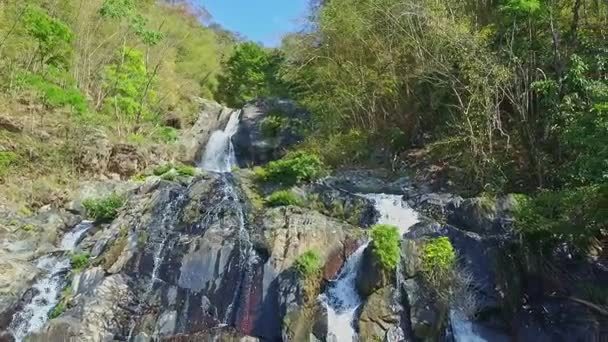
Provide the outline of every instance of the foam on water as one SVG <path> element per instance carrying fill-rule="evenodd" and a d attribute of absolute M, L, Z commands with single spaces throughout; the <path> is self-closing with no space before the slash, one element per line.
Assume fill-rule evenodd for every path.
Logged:
<path fill-rule="evenodd" d="M 33 295 L 29 301 L 25 303 L 21 310 L 14 314 L 9 329 L 17 342 L 23 341 L 26 336 L 41 329 L 48 319 L 48 314 L 58 303 L 60 299 L 60 294 L 67 283 L 66 274 L 71 268 L 69 252 L 73 252 L 84 235 L 92 226 L 92 222 L 84 221 L 76 226 L 69 232 L 65 234 L 60 244 L 60 249 L 66 253 L 58 256 L 52 255 L 44 256 L 37 260 L 36 267 L 40 270 L 43 275 L 32 287 L 29 291 L 32 291 Z"/>
<path fill-rule="evenodd" d="M 231 172 L 231 169 L 237 164 L 233 145 L 231 139 L 233 135 L 237 132 L 241 111 L 237 110 L 232 113 L 224 130 L 218 130 L 212 133 L 206 146 L 200 166 L 204 170 L 223 173 Z"/>

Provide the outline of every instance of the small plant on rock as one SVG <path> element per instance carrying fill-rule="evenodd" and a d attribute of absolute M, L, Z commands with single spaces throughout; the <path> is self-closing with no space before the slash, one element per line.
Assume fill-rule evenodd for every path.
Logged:
<path fill-rule="evenodd" d="M 125 203 L 125 198 L 117 194 L 114 193 L 104 198 L 91 198 L 84 200 L 82 204 L 85 209 L 88 216 L 99 222 L 108 222 L 113 220 L 117 216 L 118 212 L 122 207 Z"/>
<path fill-rule="evenodd" d="M 277 191 L 273 193 L 266 199 L 266 203 L 270 206 L 274 207 L 279 206 L 285 206 L 294 205 L 298 206 L 302 205 L 303 201 L 298 195 L 288 190 L 283 190 L 281 191 Z"/>
<path fill-rule="evenodd" d="M 387 271 L 391 271 L 395 269 L 399 260 L 400 254 L 400 236 L 397 227 L 390 225 L 379 224 L 372 227 L 371 235 L 372 239 L 371 246 L 374 254 L 380 263 L 383 269 Z"/>
<path fill-rule="evenodd" d="M 87 253 L 75 253 L 71 255 L 70 261 L 72 268 L 73 272 L 77 272 L 87 267 L 89 263 L 90 255 Z"/>
<path fill-rule="evenodd" d="M 261 121 L 260 127 L 262 134 L 264 138 L 273 138 L 277 137 L 281 130 L 285 125 L 285 119 L 279 116 L 274 115 L 272 116 L 268 116 Z"/>
<path fill-rule="evenodd" d="M 323 261 L 321 257 L 317 251 L 313 250 L 309 250 L 298 257 L 295 263 L 295 267 L 301 277 L 305 278 L 313 276 L 318 273 L 319 273 L 323 265 Z"/>
<path fill-rule="evenodd" d="M 185 165 L 180 165 L 175 168 L 177 172 L 180 176 L 189 176 L 191 177 L 196 176 L 197 172 L 196 168 L 191 166 Z"/>
<path fill-rule="evenodd" d="M 456 261 L 456 255 L 453 247 L 450 241 L 447 237 L 440 237 L 438 238 L 429 240 L 424 245 L 421 258 L 421 268 L 423 276 L 431 285 L 437 288 L 446 287 L 450 285 Z"/>
<path fill-rule="evenodd" d="M 301 182 L 308 182 L 319 178 L 325 173 L 325 167 L 320 158 L 315 154 L 301 151 L 292 153 L 279 160 L 270 162 L 265 168 L 258 168 L 254 170 L 256 176 L 258 180 L 278 183 L 285 186 L 295 185 Z"/>
<path fill-rule="evenodd" d="M 170 163 L 166 163 L 168 164 L 161 165 L 153 169 L 153 171 L 152 171 L 155 176 L 161 176 L 165 174 L 173 169 L 173 165 Z"/>

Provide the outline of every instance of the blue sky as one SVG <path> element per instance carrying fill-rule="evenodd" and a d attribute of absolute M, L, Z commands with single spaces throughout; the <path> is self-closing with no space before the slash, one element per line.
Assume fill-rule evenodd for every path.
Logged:
<path fill-rule="evenodd" d="M 298 25 L 297 20 L 303 18 L 306 13 L 308 0 L 197 0 L 213 15 L 213 20 L 228 29 L 242 34 L 252 41 L 261 42 L 267 46 L 276 46 L 280 44 L 281 36 L 286 33 L 295 30 Z"/>

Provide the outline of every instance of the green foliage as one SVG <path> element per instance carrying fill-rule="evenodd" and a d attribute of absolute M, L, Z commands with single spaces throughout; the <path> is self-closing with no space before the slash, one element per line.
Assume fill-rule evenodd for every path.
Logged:
<path fill-rule="evenodd" d="M 147 180 L 148 176 L 147 174 L 143 173 L 139 173 L 132 176 L 130 180 L 136 182 L 144 182 Z"/>
<path fill-rule="evenodd" d="M 296 206 L 300 206 L 304 203 L 301 197 L 291 191 L 287 190 L 280 190 L 282 191 L 277 191 L 268 196 L 266 200 L 267 205 L 274 207 L 279 206 L 288 206 L 292 205 Z"/>
<path fill-rule="evenodd" d="M 309 250 L 299 256 L 296 260 L 294 265 L 301 277 L 306 278 L 314 276 L 318 274 L 321 270 L 323 266 L 323 262 L 322 258 L 319 253 L 315 250 Z"/>
<path fill-rule="evenodd" d="M 345 166 L 360 164 L 368 161 L 370 153 L 369 142 L 369 138 L 362 130 L 352 129 L 346 133 L 338 132 L 330 135 L 325 139 L 320 139 L 316 137 L 309 138 L 309 144 L 308 149 L 315 151 L 322 159 L 325 162 L 333 167 Z"/>
<path fill-rule="evenodd" d="M 258 180 L 272 182 L 281 184 L 285 186 L 295 185 L 301 182 L 308 182 L 319 178 L 325 173 L 325 167 L 318 156 L 314 154 L 302 151 L 290 153 L 280 160 L 271 162 L 263 168 L 259 168 L 253 169 Z"/>
<path fill-rule="evenodd" d="M 275 138 L 281 131 L 285 127 L 286 119 L 275 115 L 271 115 L 273 116 L 268 116 L 264 118 L 260 124 L 261 131 L 264 138 Z"/>
<path fill-rule="evenodd" d="M 277 93 L 276 89 L 280 87 L 277 75 L 282 59 L 281 55 L 266 49 L 255 43 L 251 42 L 245 42 L 236 46 L 231 56 L 225 64 L 223 73 L 221 77 L 217 96 L 221 101 L 232 107 L 240 107 L 245 103 L 259 97 L 269 96 Z"/>
<path fill-rule="evenodd" d="M 4 175 L 8 171 L 10 167 L 16 163 L 18 159 L 18 156 L 13 152 L 0 152 L 0 176 Z"/>
<path fill-rule="evenodd" d="M 391 271 L 395 269 L 399 260 L 400 254 L 400 235 L 396 226 L 379 224 L 372 227 L 371 234 L 372 241 L 371 244 L 372 250 L 383 269 L 387 271 Z"/>
<path fill-rule="evenodd" d="M 191 177 L 196 176 L 197 172 L 197 170 L 195 167 L 184 165 L 180 165 L 175 168 L 175 169 L 180 176 L 189 176 Z"/>
<path fill-rule="evenodd" d="M 21 229 L 26 232 L 31 232 L 35 231 L 37 227 L 35 225 L 31 224 L 27 224 L 23 226 L 22 227 Z"/>
<path fill-rule="evenodd" d="M 123 206 L 125 203 L 125 198 L 122 196 L 114 193 L 106 197 L 100 198 L 93 198 L 85 199 L 82 204 L 86 211 L 88 217 L 100 222 L 108 222 L 113 220 L 117 216 L 118 212 Z"/>
<path fill-rule="evenodd" d="M 71 265 L 74 272 L 78 272 L 83 269 L 87 267 L 89 264 L 90 255 L 87 253 L 75 253 L 71 255 L 70 260 Z"/>
<path fill-rule="evenodd" d="M 127 122 L 140 122 L 144 119 L 150 120 L 152 114 L 146 105 L 155 98 L 156 94 L 150 88 L 152 80 L 146 69 L 143 53 L 135 49 L 125 48 L 117 58 L 114 64 L 107 67 L 104 76 L 104 87 L 108 94 L 105 105 L 107 113 L 115 113 L 123 120 Z"/>
<path fill-rule="evenodd" d="M 45 79 L 42 76 L 34 74 L 25 74 L 20 80 L 25 85 L 35 90 L 41 95 L 42 99 L 47 107 L 54 108 L 69 107 L 77 113 L 81 114 L 87 111 L 88 107 L 88 104 L 84 95 L 75 87 L 63 87 Z"/>
<path fill-rule="evenodd" d="M 177 141 L 179 137 L 179 133 L 178 130 L 172 127 L 158 127 L 154 132 L 154 136 L 161 142 L 167 143 L 171 143 Z"/>
<path fill-rule="evenodd" d="M 424 245 L 421 257 L 421 269 L 423 277 L 433 286 L 439 289 L 441 288 L 450 286 L 456 261 L 456 255 L 453 247 L 450 241 L 447 237 L 440 237 L 427 241 Z"/>
<path fill-rule="evenodd" d="M 50 65 L 60 67 L 67 67 L 70 51 L 70 44 L 73 38 L 73 33 L 67 25 L 59 20 L 48 15 L 44 10 L 34 7 L 27 7 L 23 20 L 26 32 L 37 41 L 38 49 L 35 53 L 39 54 L 41 66 Z"/>
<path fill-rule="evenodd" d="M 560 191 L 543 191 L 533 196 L 519 196 L 517 206 L 514 213 L 516 230 L 522 235 L 532 251 L 548 256 L 555 247 L 565 242 L 585 253 L 606 235 L 605 228 L 605 223 L 608 219 L 608 184 L 592 186 Z"/>
<path fill-rule="evenodd" d="M 169 163 L 168 164 L 160 165 L 153 169 L 153 174 L 157 176 L 161 176 L 165 174 L 173 169 L 173 164 Z"/>
<path fill-rule="evenodd" d="M 161 179 L 164 180 L 172 182 L 177 180 L 177 176 L 178 176 L 177 172 L 173 172 L 173 170 L 171 171 L 166 173 L 161 176 Z"/>
<path fill-rule="evenodd" d="M 58 317 L 66 311 L 67 307 L 67 305 L 62 301 L 61 301 L 50 311 L 48 315 L 49 319 L 54 319 Z"/>

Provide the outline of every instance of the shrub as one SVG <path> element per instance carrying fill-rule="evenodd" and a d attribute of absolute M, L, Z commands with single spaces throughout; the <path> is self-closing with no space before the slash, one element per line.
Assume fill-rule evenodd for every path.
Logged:
<path fill-rule="evenodd" d="M 50 311 L 48 315 L 49 319 L 53 319 L 58 317 L 66 311 L 67 307 L 65 303 L 64 302 L 60 302 Z"/>
<path fill-rule="evenodd" d="M 180 176 L 194 176 L 197 174 L 197 170 L 195 167 L 184 165 L 180 165 L 175 168 L 177 172 Z"/>
<path fill-rule="evenodd" d="M 270 206 L 274 207 L 279 206 L 286 206 L 293 205 L 300 206 L 303 202 L 301 197 L 294 193 L 288 190 L 283 190 L 281 191 L 277 191 L 273 193 L 266 199 L 266 203 Z"/>
<path fill-rule="evenodd" d="M 296 184 L 305 181 L 311 181 L 320 178 L 324 172 L 325 167 L 318 156 L 311 153 L 301 151 L 292 153 L 279 160 L 270 162 L 265 168 L 253 170 L 259 180 L 275 182 L 288 186 Z"/>
<path fill-rule="evenodd" d="M 104 198 L 93 198 L 87 199 L 83 201 L 83 205 L 85 209 L 88 216 L 99 222 L 108 222 L 114 219 L 117 215 L 119 210 L 125 203 L 124 197 L 117 194 L 112 194 Z"/>
<path fill-rule="evenodd" d="M 278 135 L 285 124 L 285 119 L 279 116 L 274 115 L 272 116 L 268 116 L 261 121 L 260 127 L 262 134 L 264 138 L 274 138 Z"/>
<path fill-rule="evenodd" d="M 87 267 L 89 263 L 90 254 L 86 253 L 75 253 L 71 255 L 70 261 L 72 268 L 72 270 L 76 272 L 81 270 Z"/>
<path fill-rule="evenodd" d="M 145 182 L 147 179 L 148 175 L 144 173 L 139 173 L 131 177 L 131 181 L 136 182 Z"/>
<path fill-rule="evenodd" d="M 161 176 L 161 179 L 168 181 L 175 181 L 177 178 L 177 172 L 167 172 Z"/>
<path fill-rule="evenodd" d="M 168 143 L 176 141 L 179 139 L 179 135 L 178 130 L 172 127 L 170 127 L 162 126 L 155 130 L 154 135 L 154 137 L 158 140 L 162 142 Z"/>
<path fill-rule="evenodd" d="M 371 236 L 372 236 L 372 240 L 371 244 L 373 253 L 379 261 L 384 270 L 391 271 L 395 269 L 399 260 L 400 252 L 400 235 L 396 226 L 379 224 L 372 227 Z"/>
<path fill-rule="evenodd" d="M 11 166 L 14 165 L 18 158 L 16 154 L 12 152 L 0 152 L 0 176 L 6 173 Z"/>
<path fill-rule="evenodd" d="M 153 174 L 157 176 L 161 176 L 170 171 L 173 169 L 173 164 L 169 163 L 166 163 L 168 164 L 160 165 L 153 169 Z"/>
<path fill-rule="evenodd" d="M 323 261 L 321 257 L 317 251 L 313 250 L 309 250 L 298 257 L 295 263 L 295 267 L 299 274 L 303 277 L 309 277 L 319 273 L 323 265 Z"/>
<path fill-rule="evenodd" d="M 427 241 L 424 245 L 421 258 L 421 269 L 423 276 L 429 283 L 438 288 L 449 286 L 453 275 L 453 270 L 455 265 L 456 257 L 453 247 L 450 241 L 447 237 L 440 237 Z"/>

